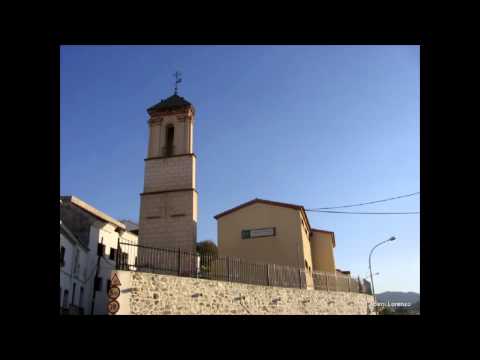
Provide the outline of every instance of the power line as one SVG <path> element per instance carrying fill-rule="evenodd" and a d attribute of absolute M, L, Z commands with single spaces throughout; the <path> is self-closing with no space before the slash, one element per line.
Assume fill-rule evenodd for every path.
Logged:
<path fill-rule="evenodd" d="M 306 211 L 314 212 L 331 213 L 351 214 L 361 214 L 380 215 L 384 215 L 403 214 L 418 214 L 421 212 L 355 212 L 339 211 L 319 210 L 312 209 L 310 210 L 307 209 Z"/>
<path fill-rule="evenodd" d="M 355 204 L 349 205 L 330 207 L 324 207 L 312 209 L 308 209 L 307 211 L 325 210 L 330 209 L 345 208 L 359 206 L 376 203 L 388 201 L 411 196 L 415 195 L 420 194 L 420 192 L 416 192 L 410 194 L 402 195 L 385 199 L 368 202 Z"/>

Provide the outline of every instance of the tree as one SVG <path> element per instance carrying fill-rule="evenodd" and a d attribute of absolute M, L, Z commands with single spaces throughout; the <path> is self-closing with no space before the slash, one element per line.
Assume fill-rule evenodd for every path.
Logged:
<path fill-rule="evenodd" d="M 201 262 L 200 268 L 202 276 L 208 277 L 208 274 L 210 274 L 211 270 L 214 260 L 218 258 L 218 250 L 217 246 L 213 241 L 209 240 L 204 240 L 204 241 L 197 243 L 196 250 L 200 256 Z"/>
<path fill-rule="evenodd" d="M 201 256 L 206 255 L 214 257 L 218 257 L 218 249 L 216 244 L 211 240 L 204 240 L 204 241 L 197 243 L 196 248 L 197 254 L 198 252 Z"/>

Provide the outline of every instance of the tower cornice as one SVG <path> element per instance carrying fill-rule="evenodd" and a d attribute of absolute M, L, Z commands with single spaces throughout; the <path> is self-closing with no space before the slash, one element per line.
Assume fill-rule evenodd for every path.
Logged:
<path fill-rule="evenodd" d="M 179 192 L 186 192 L 186 191 L 190 192 L 192 191 L 198 194 L 198 191 L 194 188 L 185 188 L 183 189 L 173 189 L 169 190 L 153 191 L 146 192 L 140 193 L 140 196 L 153 195 L 168 193 Z"/>
<path fill-rule="evenodd" d="M 181 154 L 166 156 L 153 157 L 145 158 L 144 161 L 155 160 L 161 159 L 165 159 L 177 157 L 191 156 L 195 158 L 196 160 L 196 155 L 193 153 L 188 153 L 186 154 Z"/>
<path fill-rule="evenodd" d="M 161 125 L 163 123 L 164 119 L 163 117 L 153 117 L 148 120 L 148 124 L 152 125 L 156 124 Z"/>
<path fill-rule="evenodd" d="M 176 115 L 185 116 L 190 119 L 193 120 L 194 114 L 195 116 L 195 111 L 192 106 L 192 108 L 185 109 L 181 110 L 178 109 L 166 110 L 153 111 L 149 112 L 150 118 L 152 119 L 156 118 L 160 118 L 164 116 L 169 116 Z"/>

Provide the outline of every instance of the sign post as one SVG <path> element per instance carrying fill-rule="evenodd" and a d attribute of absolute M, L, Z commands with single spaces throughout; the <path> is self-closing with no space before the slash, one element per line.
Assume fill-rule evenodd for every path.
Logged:
<path fill-rule="evenodd" d="M 109 290 L 108 291 L 109 302 L 107 306 L 108 312 L 109 315 L 113 315 L 117 313 L 120 307 L 119 303 L 117 299 L 120 295 L 120 290 L 119 286 L 121 286 L 121 284 L 118 278 L 117 273 L 114 273 L 111 280 L 111 286 Z"/>

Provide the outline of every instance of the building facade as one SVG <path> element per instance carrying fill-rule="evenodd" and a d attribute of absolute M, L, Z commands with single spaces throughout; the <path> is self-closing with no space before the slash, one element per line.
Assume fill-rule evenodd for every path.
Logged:
<path fill-rule="evenodd" d="M 162 248 L 174 248 L 189 251 L 195 251 L 197 231 L 197 212 L 198 194 L 196 190 L 196 157 L 193 151 L 193 134 L 195 110 L 193 106 L 183 98 L 175 94 L 148 109 L 149 117 L 149 137 L 147 157 L 145 160 L 144 187 L 140 203 L 139 241 L 140 245 Z"/>
<path fill-rule="evenodd" d="M 314 271 L 320 271 L 333 273 L 336 271 L 334 254 L 335 242 L 335 236 L 333 232 L 324 230 L 316 229 L 311 229 L 310 239 L 310 243 L 312 254 L 313 267 Z"/>
<path fill-rule="evenodd" d="M 89 277 L 89 269 L 92 269 L 89 265 L 89 252 L 88 245 L 80 241 L 60 220 L 60 300 L 60 314 L 66 314 L 71 313 L 84 314 L 87 306 L 87 300 L 90 296 L 91 284 Z"/>
<path fill-rule="evenodd" d="M 333 249 L 335 245 L 335 240 L 333 232 L 317 229 L 312 229 L 303 206 L 260 199 L 256 199 L 216 215 L 218 239 L 218 255 L 241 258 L 253 262 L 276 264 L 305 269 L 306 283 L 309 288 L 313 287 L 312 272 L 317 271 L 336 273 Z"/>
<path fill-rule="evenodd" d="M 76 307 L 82 308 L 82 314 L 107 314 L 107 295 L 110 284 L 111 271 L 115 268 L 116 258 L 120 256 L 129 263 L 134 264 L 136 255 L 133 247 L 128 247 L 129 252 L 124 252 L 118 248 L 119 243 L 138 244 L 137 235 L 127 230 L 127 226 L 119 221 L 74 196 L 61 196 L 60 201 L 60 211 L 61 227 L 68 229 L 70 240 L 70 245 L 65 244 L 68 239 L 66 234 L 60 234 L 60 253 L 61 259 L 60 278 L 61 296 L 60 303 L 64 313 L 76 313 Z M 73 260 L 73 269 L 79 268 L 72 273 L 72 285 L 67 288 L 65 284 L 68 279 L 67 275 L 70 265 L 66 265 L 70 260 L 71 256 L 78 257 L 78 261 Z M 79 243 L 77 251 L 72 245 L 75 240 Z M 63 253 L 65 267 L 62 268 L 62 247 L 64 248 Z M 65 290 L 69 291 L 65 297 Z"/>

